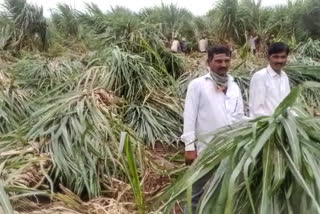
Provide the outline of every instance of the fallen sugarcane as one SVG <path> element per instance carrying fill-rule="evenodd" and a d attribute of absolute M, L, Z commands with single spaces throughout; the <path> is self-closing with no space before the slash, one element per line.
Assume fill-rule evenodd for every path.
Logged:
<path fill-rule="evenodd" d="M 166 201 L 159 210 L 168 213 L 178 199 L 187 198 L 190 204 L 191 185 L 208 173 L 212 173 L 212 177 L 204 187 L 204 193 L 198 205 L 196 213 L 236 214 L 258 213 L 262 214 L 279 213 L 320 213 L 320 172 L 319 168 L 320 156 L 320 120 L 307 113 L 301 105 L 300 95 L 303 89 L 312 85 L 318 87 L 318 83 L 309 82 L 292 90 L 290 94 L 279 106 L 273 115 L 269 117 L 262 117 L 230 127 L 226 127 L 213 134 L 214 138 L 207 146 L 206 150 L 201 154 L 184 175 L 175 183 L 158 196 L 158 200 Z"/>

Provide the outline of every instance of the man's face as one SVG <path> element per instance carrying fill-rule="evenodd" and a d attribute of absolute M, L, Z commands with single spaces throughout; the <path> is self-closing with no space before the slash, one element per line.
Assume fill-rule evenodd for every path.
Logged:
<path fill-rule="evenodd" d="M 268 58 L 270 65 L 274 71 L 279 72 L 280 72 L 285 65 L 286 65 L 288 56 L 285 51 L 281 53 L 277 53 L 273 54 L 270 56 Z"/>
<path fill-rule="evenodd" d="M 230 57 L 225 54 L 215 54 L 213 58 L 209 63 L 209 66 L 212 72 L 214 72 L 219 75 L 221 76 L 225 76 L 228 71 L 228 70 L 230 66 Z"/>

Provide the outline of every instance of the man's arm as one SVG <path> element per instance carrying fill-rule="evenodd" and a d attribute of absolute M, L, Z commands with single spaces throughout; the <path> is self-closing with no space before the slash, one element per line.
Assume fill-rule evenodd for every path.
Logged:
<path fill-rule="evenodd" d="M 196 154 L 196 150 L 194 142 L 196 139 L 195 133 L 197 116 L 198 115 L 199 99 L 200 95 L 199 90 L 199 85 L 197 82 L 193 81 L 189 84 L 185 101 L 184 118 L 184 126 L 183 131 L 182 140 L 185 144 L 185 158 L 186 164 L 191 164 L 197 156 Z"/>
<path fill-rule="evenodd" d="M 264 81 L 263 76 L 259 75 L 260 74 L 256 74 L 254 75 L 253 76 L 250 84 L 249 99 L 249 103 L 250 117 L 266 116 L 267 114 L 264 110 L 263 108 L 264 106 L 266 94 L 266 90 Z"/>

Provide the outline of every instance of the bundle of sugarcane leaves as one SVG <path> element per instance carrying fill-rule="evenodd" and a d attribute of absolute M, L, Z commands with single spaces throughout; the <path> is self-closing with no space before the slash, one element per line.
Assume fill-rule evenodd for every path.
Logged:
<path fill-rule="evenodd" d="M 313 81 L 320 82 L 320 78 L 319 74 L 320 70 L 320 66 L 318 65 L 307 66 L 303 63 L 298 63 L 298 62 L 293 65 L 289 66 L 286 68 L 286 72 L 290 80 L 291 85 L 297 85 L 305 81 Z M 303 97 L 308 105 L 306 105 L 307 110 L 311 112 L 312 112 L 316 115 L 319 115 L 320 111 L 320 89 L 318 88 L 308 88 L 304 90 L 303 91 Z"/>
<path fill-rule="evenodd" d="M 34 141 L 38 142 L 42 139 L 46 142 L 40 147 L 43 151 L 50 154 L 54 167 L 51 175 L 53 182 L 62 184 L 78 195 L 86 194 L 91 198 L 101 195 L 105 178 L 123 174 L 123 167 L 118 158 L 119 140 L 120 132 L 127 130 L 118 117 L 117 113 L 121 100 L 114 95 L 113 93 L 100 88 L 87 90 L 77 91 L 49 98 L 39 103 L 39 109 L 32 114 L 30 118 L 31 127 L 25 135 L 25 138 L 29 141 Z"/>
<path fill-rule="evenodd" d="M 320 87 L 319 83 L 311 82 L 306 82 L 303 87 L 294 88 L 284 101 L 280 104 L 273 115 L 269 117 L 261 117 L 225 128 L 213 133 L 213 140 L 208 144 L 206 149 L 187 170 L 185 174 L 156 198 L 165 203 L 157 210 L 168 213 L 177 200 L 187 198 L 190 206 L 192 185 L 209 172 L 213 176 L 204 187 L 204 191 L 197 208 L 197 213 L 205 214 L 209 213 L 222 214 L 230 214 L 234 213 L 241 214 L 255 213 L 266 214 L 309 213 L 307 214 L 320 213 L 320 166 L 320 119 L 311 117 L 301 106 L 300 97 L 303 88 L 314 87 Z"/>
<path fill-rule="evenodd" d="M 27 118 L 32 111 L 32 107 L 28 104 L 30 100 L 30 95 L 24 90 L 17 86 L 11 78 L 4 72 L 0 71 L 0 135 L 7 133 L 17 128 L 21 125 L 20 122 Z"/>

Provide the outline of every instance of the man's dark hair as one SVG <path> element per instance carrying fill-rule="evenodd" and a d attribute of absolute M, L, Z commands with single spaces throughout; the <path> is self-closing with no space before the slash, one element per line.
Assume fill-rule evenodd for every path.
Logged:
<path fill-rule="evenodd" d="M 288 55 L 290 51 L 288 46 L 285 44 L 281 42 L 277 42 L 272 44 L 271 45 L 268 49 L 268 56 L 271 56 L 273 54 L 282 53 L 284 52 Z"/>
<path fill-rule="evenodd" d="M 211 62 L 214 57 L 214 55 L 221 54 L 225 54 L 227 56 L 231 57 L 231 52 L 228 46 L 222 45 L 215 45 L 217 46 L 210 47 L 207 52 L 208 52 L 208 62 Z"/>

